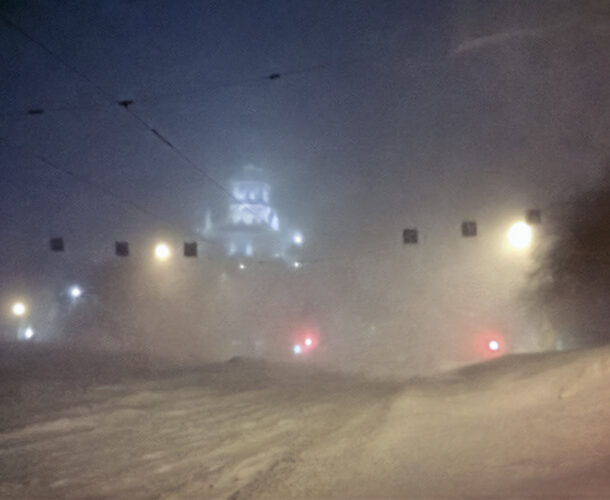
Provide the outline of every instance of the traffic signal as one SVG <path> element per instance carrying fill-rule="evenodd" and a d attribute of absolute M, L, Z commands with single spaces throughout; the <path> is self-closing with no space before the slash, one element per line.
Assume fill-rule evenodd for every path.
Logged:
<path fill-rule="evenodd" d="M 477 236 L 477 225 L 476 221 L 464 221 L 462 224 L 461 229 L 463 238 L 464 237 L 473 237 Z"/>
<path fill-rule="evenodd" d="M 414 228 L 408 228 L 403 230 L 403 244 L 417 244 L 418 242 L 418 230 Z"/>
<path fill-rule="evenodd" d="M 197 257 L 198 253 L 197 242 L 185 242 L 184 245 L 184 256 L 187 257 Z"/>
<path fill-rule="evenodd" d="M 52 237 L 50 240 L 50 250 L 54 252 L 63 252 L 65 249 L 63 238 L 59 237 Z"/>
<path fill-rule="evenodd" d="M 116 242 L 115 243 L 115 255 L 122 257 L 125 257 L 129 256 L 129 246 L 128 242 L 124 241 L 118 241 Z"/>

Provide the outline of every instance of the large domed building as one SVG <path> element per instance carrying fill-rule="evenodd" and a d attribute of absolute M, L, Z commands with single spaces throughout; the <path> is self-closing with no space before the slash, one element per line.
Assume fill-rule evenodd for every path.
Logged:
<path fill-rule="evenodd" d="M 204 233 L 206 237 L 220 242 L 226 250 L 228 257 L 260 259 L 279 258 L 284 254 L 284 238 L 280 230 L 280 220 L 278 214 L 271 204 L 271 187 L 265 180 L 262 169 L 249 165 L 243 169 L 239 177 L 231 180 L 231 193 L 232 197 L 226 213 L 221 215 L 214 223 L 210 214 L 206 219 Z"/>

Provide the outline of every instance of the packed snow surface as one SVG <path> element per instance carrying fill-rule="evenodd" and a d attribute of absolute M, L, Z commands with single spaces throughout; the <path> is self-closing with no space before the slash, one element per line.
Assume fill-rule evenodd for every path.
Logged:
<path fill-rule="evenodd" d="M 386 498 L 543 497 L 610 498 L 610 348 L 587 351 L 511 356 L 428 379 L 400 381 L 371 380 L 362 376 L 333 374 L 305 364 L 276 364 L 244 359 L 184 369 L 161 369 L 137 358 L 109 356 L 3 349 L 1 371 L 0 497 L 5 498 Z"/>

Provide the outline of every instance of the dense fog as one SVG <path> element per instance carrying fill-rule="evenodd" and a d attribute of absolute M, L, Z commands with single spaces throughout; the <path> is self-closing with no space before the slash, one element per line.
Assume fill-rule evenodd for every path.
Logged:
<path fill-rule="evenodd" d="M 0 130 L 3 336 L 12 340 L 18 326 L 8 312 L 14 299 L 27 301 L 36 341 L 135 352 L 188 364 L 239 356 L 314 362 L 340 369 L 380 373 L 425 374 L 510 353 L 563 348 L 531 294 L 532 274 L 554 234 L 547 222 L 575 194 L 599 184 L 608 150 L 609 105 L 610 11 L 604 1 L 424 2 L 267 2 L 259 3 L 144 2 L 118 0 L 107 2 L 7 2 L 1 11 L 31 37 L 5 23 L 0 32 L 3 81 Z M 303 233 L 303 244 L 277 255 L 230 256 L 222 238 L 205 230 L 221 224 L 233 202 L 230 185 L 251 164 L 260 170 L 279 218 L 281 234 Z M 505 235 L 530 209 L 541 209 L 543 223 L 534 225 L 531 246 L 513 249 Z M 292 347 L 301 335 L 314 335 L 316 351 L 296 357 Z M 161 239 L 172 248 L 171 259 L 159 263 L 151 251 Z M 183 241 L 199 241 L 197 259 L 182 256 Z M 130 257 L 115 257 L 114 241 L 130 241 Z M 465 220 L 477 222 L 477 236 L 464 238 L 460 227 Z M 65 252 L 49 252 L 48 238 L 64 237 Z M 418 228 L 418 244 L 403 244 L 405 228 Z M 67 290 L 76 282 L 85 292 L 76 301 Z"/>

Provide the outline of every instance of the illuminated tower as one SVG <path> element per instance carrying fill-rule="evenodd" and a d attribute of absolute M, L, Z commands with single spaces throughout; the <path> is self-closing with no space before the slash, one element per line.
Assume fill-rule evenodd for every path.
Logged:
<path fill-rule="evenodd" d="M 229 206 L 229 214 L 230 224 L 238 228 L 247 228 L 265 230 L 279 231 L 279 219 L 275 211 L 270 204 L 270 186 L 265 182 L 261 180 L 261 171 L 252 166 L 246 166 L 243 180 L 235 180 L 231 183 L 232 187 L 232 194 L 235 201 Z"/>
<path fill-rule="evenodd" d="M 233 199 L 228 208 L 228 214 L 225 224 L 220 228 L 229 256 L 262 257 L 269 257 L 277 252 L 280 223 L 277 213 L 270 203 L 270 186 L 263 178 L 261 169 L 249 165 L 245 167 L 242 177 L 231 182 L 231 192 Z"/>

